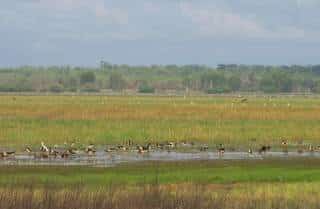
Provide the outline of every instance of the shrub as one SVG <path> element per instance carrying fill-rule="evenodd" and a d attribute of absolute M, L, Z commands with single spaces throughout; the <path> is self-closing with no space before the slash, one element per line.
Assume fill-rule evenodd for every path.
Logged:
<path fill-rule="evenodd" d="M 146 83 L 144 83 L 140 85 L 138 91 L 140 93 L 155 93 L 155 88 L 151 86 Z"/>
<path fill-rule="evenodd" d="M 49 92 L 59 93 L 64 91 L 64 87 L 60 84 L 55 84 L 51 86 L 49 90 L 51 91 Z"/>
<path fill-rule="evenodd" d="M 227 87 L 216 87 L 218 88 L 213 88 L 207 89 L 207 94 L 218 94 L 227 93 L 231 92 L 231 89 Z"/>

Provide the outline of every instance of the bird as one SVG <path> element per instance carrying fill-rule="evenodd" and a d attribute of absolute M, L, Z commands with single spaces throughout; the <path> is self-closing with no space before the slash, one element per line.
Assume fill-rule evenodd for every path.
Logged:
<path fill-rule="evenodd" d="M 143 153 L 149 152 L 151 148 L 151 144 L 150 143 L 145 146 L 142 146 L 138 145 L 137 147 L 138 153 L 142 154 Z"/>
<path fill-rule="evenodd" d="M 89 155 L 93 155 L 97 152 L 96 151 L 94 144 L 90 143 L 92 144 L 89 144 L 85 150 L 85 152 Z"/>
<path fill-rule="evenodd" d="M 218 154 L 221 156 L 225 153 L 225 149 L 223 144 L 219 144 L 218 150 Z"/>
<path fill-rule="evenodd" d="M 40 151 L 43 152 L 49 152 L 49 148 L 43 143 L 45 142 L 41 142 Z"/>
<path fill-rule="evenodd" d="M 126 146 L 122 145 L 118 145 L 117 148 L 117 150 L 122 151 L 127 151 L 128 149 Z"/>
<path fill-rule="evenodd" d="M 313 145 L 311 143 L 308 148 L 308 150 L 311 154 L 314 153 L 315 149 Z"/>
<path fill-rule="evenodd" d="M 115 147 L 106 147 L 105 152 L 116 152 L 117 150 L 117 148 Z"/>
<path fill-rule="evenodd" d="M 242 103 L 244 103 L 248 101 L 248 99 L 246 98 L 244 98 L 239 101 Z"/>
<path fill-rule="evenodd" d="M 208 145 L 203 145 L 200 147 L 200 151 L 208 151 L 209 148 Z"/>
<path fill-rule="evenodd" d="M 28 153 L 32 153 L 32 149 L 28 146 L 26 146 L 24 150 L 24 151 Z"/>
<path fill-rule="evenodd" d="M 282 148 L 282 152 L 287 153 L 288 153 L 288 142 L 286 140 L 282 140 L 281 145 Z"/>
<path fill-rule="evenodd" d="M 172 142 L 167 142 L 167 147 L 170 148 L 174 148 L 176 145 L 176 143 Z"/>
<path fill-rule="evenodd" d="M 1 152 L 0 150 L 0 158 L 3 158 L 8 157 L 15 154 L 15 151 L 6 150 L 2 150 Z"/>
<path fill-rule="evenodd" d="M 258 150 L 259 154 L 264 154 L 272 148 L 269 146 L 264 145 Z"/>
<path fill-rule="evenodd" d="M 75 146 L 75 143 L 71 143 L 70 148 L 69 146 L 68 151 L 71 152 L 69 153 L 73 155 L 78 154 L 78 150 Z"/>

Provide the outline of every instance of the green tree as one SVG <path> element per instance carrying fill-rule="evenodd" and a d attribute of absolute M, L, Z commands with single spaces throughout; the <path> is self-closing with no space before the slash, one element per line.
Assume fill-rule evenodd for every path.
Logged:
<path fill-rule="evenodd" d="M 266 73 L 263 77 L 260 83 L 260 88 L 265 92 L 270 92 L 268 93 L 277 92 L 291 92 L 293 88 L 293 81 L 289 74 L 287 72 L 279 71 L 274 71 L 271 73 Z"/>
<path fill-rule="evenodd" d="M 138 92 L 141 93 L 155 93 L 155 88 L 147 83 L 148 82 L 144 81 L 139 85 Z"/>
<path fill-rule="evenodd" d="M 109 86 L 112 90 L 117 91 L 123 90 L 125 88 L 126 84 L 126 82 L 122 74 L 121 74 L 117 72 L 113 72 L 110 74 L 109 81 Z"/>
<path fill-rule="evenodd" d="M 234 75 L 230 77 L 228 83 L 232 91 L 239 91 L 241 86 L 241 80 L 239 76 L 235 75 Z"/>
<path fill-rule="evenodd" d="M 85 72 L 80 75 L 80 81 L 81 85 L 83 85 L 89 83 L 94 83 L 96 81 L 96 77 L 94 72 L 93 72 L 87 71 L 89 72 Z"/>

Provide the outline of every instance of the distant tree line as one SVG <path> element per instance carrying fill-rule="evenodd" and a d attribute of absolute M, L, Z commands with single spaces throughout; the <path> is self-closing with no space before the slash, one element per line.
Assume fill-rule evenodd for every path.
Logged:
<path fill-rule="evenodd" d="M 290 93 L 291 92 L 305 92 L 320 93 L 320 65 L 314 65 L 302 66 L 298 65 L 284 66 L 242 65 L 231 64 L 229 65 L 221 64 L 214 68 L 200 65 L 186 65 L 182 66 L 172 65 L 135 66 L 121 65 L 114 65 L 107 62 L 101 62 L 99 68 L 91 68 L 62 66 L 40 67 L 25 66 L 17 68 L 0 68 L 0 92 L 53 92 L 57 93 L 64 92 L 98 92 L 111 90 L 117 92 L 128 90 L 143 93 L 151 93 L 167 91 L 196 91 L 211 94 L 238 92 Z"/>

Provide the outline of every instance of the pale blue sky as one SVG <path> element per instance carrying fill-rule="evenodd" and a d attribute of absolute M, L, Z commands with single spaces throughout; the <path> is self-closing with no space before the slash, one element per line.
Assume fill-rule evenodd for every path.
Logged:
<path fill-rule="evenodd" d="M 35 65 L 77 65 L 96 66 L 101 59 L 114 63 L 123 64 L 201 64 L 214 65 L 220 63 L 259 64 L 315 64 L 320 63 L 320 0 L 111 0 L 2 0 L 0 6 L 0 66 Z"/>

